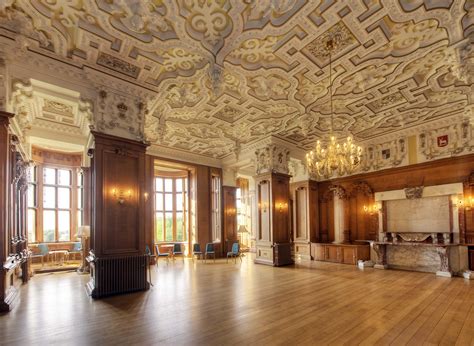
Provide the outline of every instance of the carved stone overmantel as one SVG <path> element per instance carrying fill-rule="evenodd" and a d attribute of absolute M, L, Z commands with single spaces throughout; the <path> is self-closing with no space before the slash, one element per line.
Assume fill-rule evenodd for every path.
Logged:
<path fill-rule="evenodd" d="M 265 147 L 256 150 L 255 154 L 256 156 L 256 174 L 275 173 L 289 174 L 289 167 L 290 151 L 285 147 L 274 144 L 270 144 Z"/>

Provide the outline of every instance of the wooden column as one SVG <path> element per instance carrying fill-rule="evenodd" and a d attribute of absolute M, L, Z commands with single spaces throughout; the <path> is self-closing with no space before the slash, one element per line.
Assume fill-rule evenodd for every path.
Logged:
<path fill-rule="evenodd" d="M 223 218 L 223 256 L 225 256 L 227 252 L 231 250 L 231 247 L 233 243 L 238 241 L 237 232 L 236 195 L 237 188 L 232 186 L 223 186 L 223 207 L 222 207 L 224 215 Z"/>
<path fill-rule="evenodd" d="M 318 190 L 318 186 L 317 182 L 310 180 L 300 182 L 292 183 L 291 188 L 293 200 L 293 241 L 295 258 L 296 257 L 309 260 L 313 254 L 311 254 L 311 242 L 315 243 L 319 241 L 319 211 Z"/>
<path fill-rule="evenodd" d="M 279 173 L 265 173 L 255 177 L 258 208 L 258 215 L 256 249 L 256 256 L 255 263 L 277 266 L 291 264 L 293 263 L 291 256 L 290 231 L 290 217 L 289 213 L 290 197 L 289 183 L 290 175 Z"/>
<path fill-rule="evenodd" d="M 91 279 L 87 286 L 89 293 L 95 298 L 108 295 L 148 289 L 149 285 L 147 281 L 147 257 L 145 253 L 145 216 L 146 168 L 145 153 L 147 145 L 143 143 L 100 133 L 94 132 L 95 147 L 91 165 L 92 178 L 93 208 L 91 227 L 91 251 L 88 260 L 91 265 Z"/>

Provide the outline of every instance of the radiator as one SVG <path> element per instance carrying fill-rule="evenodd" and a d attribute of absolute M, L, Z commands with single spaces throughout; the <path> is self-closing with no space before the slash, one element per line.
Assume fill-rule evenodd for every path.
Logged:
<path fill-rule="evenodd" d="M 111 257 L 95 258 L 91 263 L 91 282 L 88 284 L 90 293 L 93 298 L 98 298 L 110 295 L 118 294 L 136 291 L 145 290 L 149 289 L 149 284 L 147 280 L 147 267 L 148 256 L 144 255 L 138 256 Z"/>

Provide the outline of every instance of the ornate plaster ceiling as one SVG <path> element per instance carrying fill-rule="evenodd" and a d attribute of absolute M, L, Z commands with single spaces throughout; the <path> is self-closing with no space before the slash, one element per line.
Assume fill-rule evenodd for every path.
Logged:
<path fill-rule="evenodd" d="M 157 92 L 145 120 L 145 132 L 148 139 L 157 144 L 217 158 L 222 158 L 270 135 L 276 136 L 303 149 L 309 149 L 316 140 L 328 133 L 330 117 L 328 88 L 329 84 L 328 55 L 323 46 L 329 36 L 337 34 L 342 40 L 333 57 L 335 128 L 342 135 L 352 134 L 361 142 L 421 124 L 462 114 L 468 104 L 473 104 L 473 78 L 474 3 L 470 0 L 305 1 L 299 0 L 179 0 L 175 1 L 107 0 L 9 0 L 4 8 L 0 8 L 2 19 L 0 26 L 9 32 L 16 32 L 37 43 L 35 49 L 86 66 L 90 66 Z M 214 92 L 207 70 L 214 65 L 223 68 L 223 81 L 219 90 Z"/>

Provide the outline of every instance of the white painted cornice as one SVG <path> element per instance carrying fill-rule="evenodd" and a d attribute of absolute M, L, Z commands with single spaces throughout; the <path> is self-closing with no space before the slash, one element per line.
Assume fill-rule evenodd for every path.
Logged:
<path fill-rule="evenodd" d="M 187 162 L 195 164 L 208 166 L 220 168 L 222 167 L 222 161 L 218 159 L 212 158 L 205 156 L 179 150 L 155 144 L 151 144 L 147 149 L 147 154 L 158 157 Z"/>

